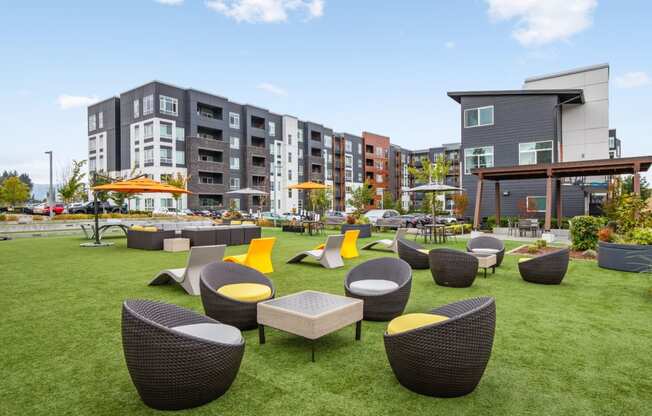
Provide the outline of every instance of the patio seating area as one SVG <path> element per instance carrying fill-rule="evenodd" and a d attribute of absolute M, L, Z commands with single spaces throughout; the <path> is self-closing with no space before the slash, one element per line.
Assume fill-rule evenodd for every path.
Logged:
<path fill-rule="evenodd" d="M 196 280 L 190 253 L 128 249 L 125 236 L 106 237 L 114 246 L 92 249 L 79 248 L 82 237 L 16 239 L 0 245 L 3 324 L 2 395 L 5 414 L 156 414 L 149 406 L 172 409 L 204 404 L 183 414 L 362 415 L 407 414 L 646 414 L 650 411 L 652 315 L 652 274 L 634 274 L 599 268 L 596 261 L 568 259 L 563 250 L 519 263 L 520 255 L 504 254 L 522 244 L 507 240 L 499 242 L 465 241 L 418 245 L 412 238 L 398 241 L 396 254 L 390 250 L 359 250 L 366 244 L 379 239 L 393 241 L 395 233 L 377 233 L 357 241 L 358 257 L 344 258 L 342 267 L 327 269 L 313 260 L 287 264 L 289 258 L 324 243 L 328 235 L 299 235 L 263 227 L 262 238 L 276 238 L 271 254 L 272 271 L 266 274 L 237 263 L 212 263 L 202 270 L 199 281 L 201 296 L 189 296 L 180 284 L 148 285 L 158 272 L 186 266 Z M 319 304 L 281 300 L 290 295 L 312 290 L 364 301 L 364 322 L 357 326 L 359 309 L 345 316 L 346 326 L 305 334 L 270 315 L 261 342 L 256 327 L 256 303 L 237 301 L 224 287 L 252 283 L 268 290 L 258 303 L 310 310 Z M 468 260 L 477 272 L 467 287 L 440 286 L 432 278 L 451 282 L 443 273 Z M 389 319 L 412 314 L 431 323 L 424 326 L 388 330 Z M 477 255 L 498 256 L 502 259 L 487 279 L 477 270 Z M 220 326 L 219 341 L 201 342 L 202 325 Z M 544 269 L 561 284 L 531 284 Z M 169 368 L 175 382 L 171 391 L 156 371 Z M 247 253 L 247 246 L 226 246 L 225 257 Z M 465 260 L 447 260 L 433 269 L 433 259 L 441 260 L 453 250 Z M 467 249 L 493 250 L 497 253 L 467 253 Z M 312 344 L 318 356 L 314 363 L 309 358 Z M 339 255 L 343 236 L 334 252 Z M 331 319 L 340 319 L 337 308 Z M 180 397 L 172 401 L 169 391 Z"/>

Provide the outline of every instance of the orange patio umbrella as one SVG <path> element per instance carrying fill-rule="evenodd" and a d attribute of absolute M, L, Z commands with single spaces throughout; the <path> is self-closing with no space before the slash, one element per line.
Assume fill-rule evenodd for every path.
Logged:
<path fill-rule="evenodd" d="M 293 185 L 291 185 L 287 187 L 288 189 L 307 190 L 314 190 L 327 189 L 328 187 L 329 186 L 319 183 L 313 182 L 307 181 L 309 182 L 304 182 Z"/>

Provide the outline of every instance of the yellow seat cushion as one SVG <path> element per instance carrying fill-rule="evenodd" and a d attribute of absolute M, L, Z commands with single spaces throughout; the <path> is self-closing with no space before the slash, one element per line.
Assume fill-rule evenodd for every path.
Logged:
<path fill-rule="evenodd" d="M 243 264 L 245 263 L 247 258 L 247 254 L 243 254 L 239 255 L 235 255 L 229 256 L 224 258 L 223 261 L 236 263 Z"/>
<path fill-rule="evenodd" d="M 418 249 L 416 250 L 424 254 L 429 254 L 429 250 L 427 249 Z"/>
<path fill-rule="evenodd" d="M 388 324 L 387 331 L 389 335 L 395 334 L 432 324 L 448 320 L 449 318 L 445 316 L 425 313 L 413 313 L 400 316 L 394 319 Z"/>
<path fill-rule="evenodd" d="M 518 263 L 521 263 L 526 262 L 532 259 L 530 258 L 520 258 L 518 261 Z"/>
<path fill-rule="evenodd" d="M 242 223 L 242 221 L 240 220 L 233 220 L 229 223 L 232 225 L 241 225 Z"/>
<path fill-rule="evenodd" d="M 217 292 L 223 296 L 243 302 L 258 302 L 270 298 L 272 293 L 270 288 L 267 285 L 254 283 L 241 283 L 237 284 L 231 284 L 220 287 Z"/>
<path fill-rule="evenodd" d="M 130 228 L 130 229 L 136 231 L 144 231 L 142 230 L 146 227 L 144 227 L 141 225 L 135 225 Z"/>

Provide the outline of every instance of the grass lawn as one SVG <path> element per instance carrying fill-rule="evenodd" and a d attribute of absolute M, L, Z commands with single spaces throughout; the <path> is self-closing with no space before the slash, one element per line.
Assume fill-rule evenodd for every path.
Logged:
<path fill-rule="evenodd" d="M 440 399 L 416 395 L 398 384 L 387 361 L 382 336 L 387 323 L 363 322 L 362 342 L 354 342 L 354 325 L 326 337 L 317 342 L 317 363 L 310 363 L 310 346 L 305 340 L 269 328 L 266 345 L 258 346 L 257 330 L 245 332 L 246 348 L 241 369 L 231 389 L 221 399 L 183 414 L 212 415 L 488 415 L 563 414 L 574 415 L 652 415 L 652 274 L 626 274 L 598 268 L 595 262 L 573 261 L 561 286 L 544 286 L 522 282 L 517 269 L 517 257 L 507 255 L 502 267 L 485 280 L 480 273 L 473 286 L 465 289 L 446 288 L 435 285 L 428 270 L 414 271 L 412 293 L 406 312 L 420 312 L 460 299 L 485 295 L 496 297 L 497 323 L 493 352 L 482 381 L 472 394 L 456 399 Z M 122 415 L 159 413 L 143 405 L 132 384 L 123 359 L 120 331 L 121 301 L 130 298 L 156 299 L 203 312 L 200 298 L 189 296 L 178 286 L 147 287 L 148 280 L 160 269 L 184 266 L 187 254 L 129 250 L 125 238 L 112 238 L 114 247 L 95 249 L 79 248 L 80 237 L 19 239 L 0 243 L 0 302 L 1 320 L 0 415 Z M 293 254 L 316 245 L 324 239 L 265 230 L 263 235 L 279 237 L 274 250 L 274 273 L 269 275 L 281 296 L 309 288 L 343 295 L 343 278 L 349 269 L 360 262 L 390 253 L 364 251 L 339 270 L 327 270 L 311 265 L 289 265 L 284 262 Z M 227 254 L 245 253 L 246 246 L 228 248 Z M 463 242 L 448 244 L 462 249 Z M 509 250 L 518 244 L 507 243 Z"/>

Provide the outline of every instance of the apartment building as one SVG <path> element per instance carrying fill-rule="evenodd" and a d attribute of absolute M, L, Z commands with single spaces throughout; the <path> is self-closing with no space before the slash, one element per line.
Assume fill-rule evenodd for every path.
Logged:
<path fill-rule="evenodd" d="M 523 88 L 518 90 L 448 92 L 449 96 L 460 104 L 460 116 L 462 168 L 460 183 L 469 193 L 470 203 L 466 214 L 470 216 L 474 206 L 477 177 L 472 174 L 473 169 L 480 168 L 532 165 L 566 161 L 606 159 L 620 156 L 620 142 L 609 128 L 609 66 L 604 64 L 526 79 Z M 511 180 L 502 185 L 500 196 L 503 215 L 512 216 L 522 215 L 524 211 L 536 215 L 543 215 L 546 205 L 545 180 L 539 179 Z M 564 182 L 563 211 L 566 217 L 599 210 L 606 182 L 604 178 L 573 178 Z M 481 214 L 485 216 L 493 213 L 496 195 L 493 190 L 484 188 L 482 195 Z"/>

